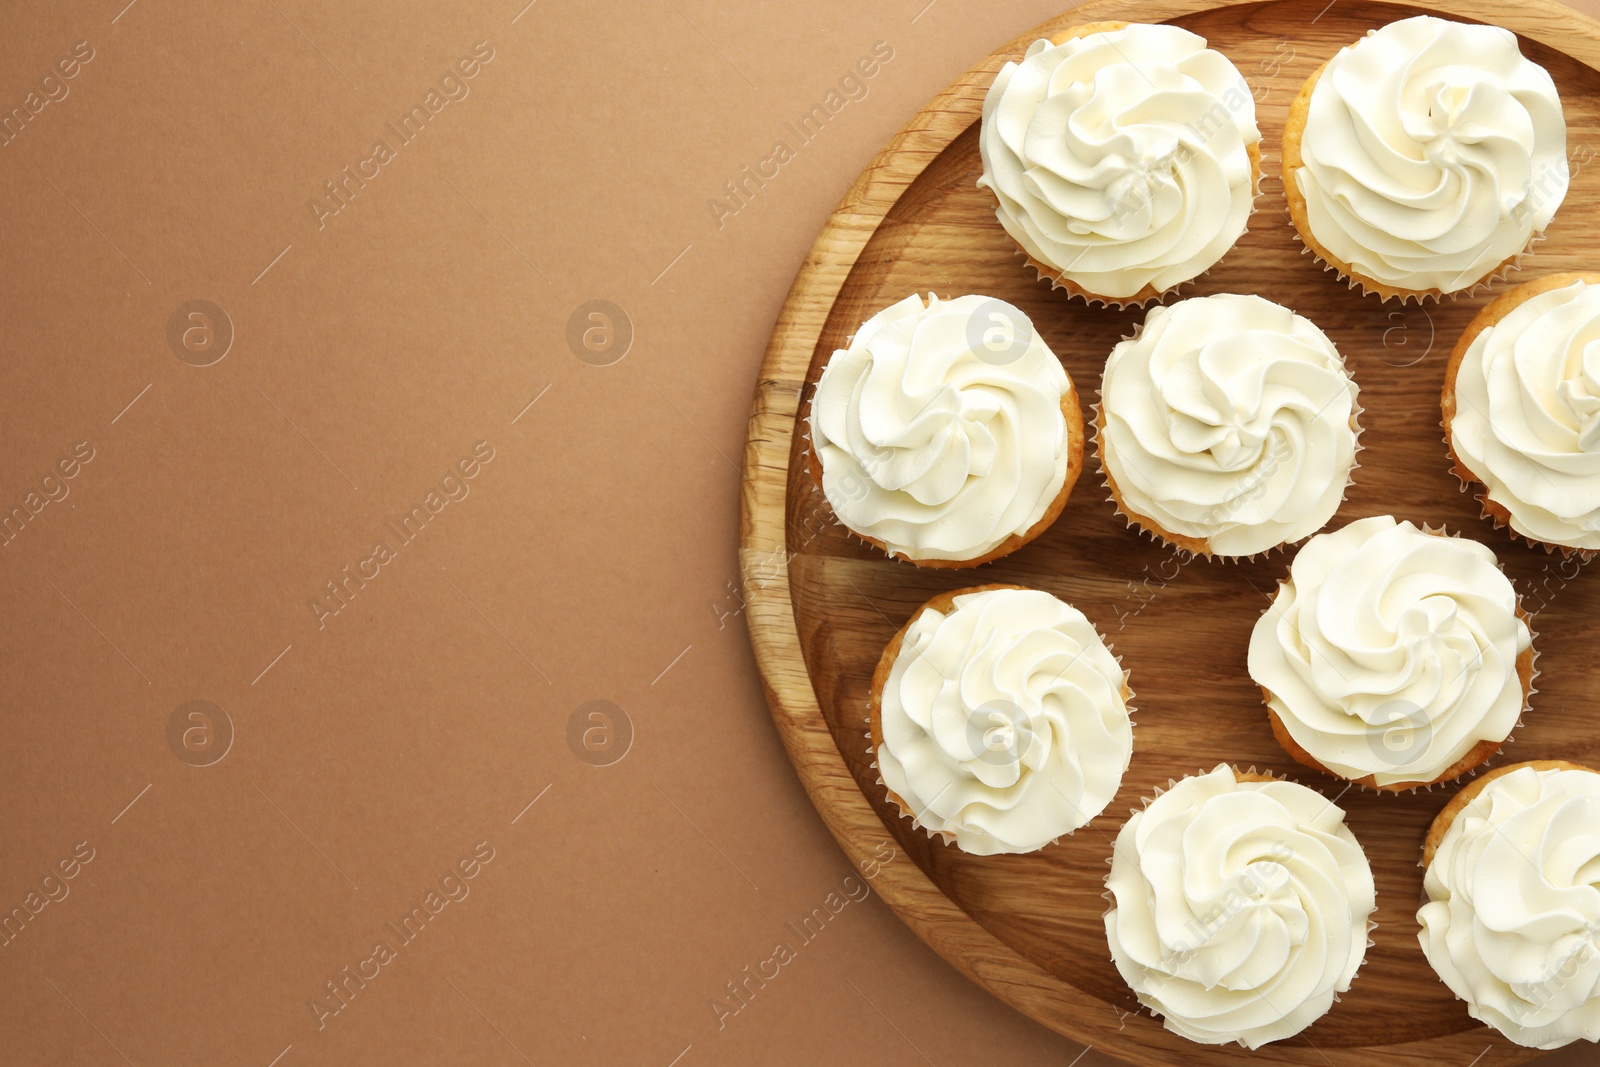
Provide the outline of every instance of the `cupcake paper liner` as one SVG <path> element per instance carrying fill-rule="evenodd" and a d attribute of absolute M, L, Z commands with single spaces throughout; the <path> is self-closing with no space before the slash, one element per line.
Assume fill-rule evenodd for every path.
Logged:
<path fill-rule="evenodd" d="M 1065 291 L 1069 299 L 1077 298 L 1084 301 L 1089 306 L 1120 310 L 1131 308 L 1144 308 L 1163 301 L 1186 286 L 1191 285 L 1205 275 L 1210 269 L 1190 279 L 1178 283 L 1167 289 L 1139 299 L 1130 298 L 1121 299 L 1093 294 L 1076 283 L 1061 277 L 1057 271 L 1046 266 L 1018 246 L 1015 251 L 1035 273 L 1038 280 L 1050 284 L 1052 291 L 1061 290 Z"/>
<path fill-rule="evenodd" d="M 1301 246 L 1301 254 L 1310 256 L 1324 272 L 1331 272 L 1351 289 L 1359 289 L 1363 296 L 1376 295 L 1383 304 L 1395 299 L 1402 306 L 1413 303 L 1420 306 L 1430 300 L 1440 304 L 1445 296 L 1452 300 L 1473 297 L 1507 280 L 1512 273 L 1522 269 L 1523 262 L 1535 255 L 1533 246 L 1546 238 L 1545 230 L 1535 231 L 1521 250 L 1501 263 L 1496 269 L 1465 288 L 1446 292 L 1431 290 L 1419 292 L 1387 293 L 1370 287 L 1361 279 L 1342 270 L 1324 259 L 1305 239 L 1291 217 L 1285 220 L 1294 241 Z"/>

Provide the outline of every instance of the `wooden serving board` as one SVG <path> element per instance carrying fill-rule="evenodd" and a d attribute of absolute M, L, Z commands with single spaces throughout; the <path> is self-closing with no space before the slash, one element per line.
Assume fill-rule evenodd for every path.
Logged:
<path fill-rule="evenodd" d="M 1305 78 L 1342 45 L 1421 8 L 1350 0 L 1279 0 L 1263 3 L 1095 0 L 1033 30 L 980 62 L 921 111 L 863 172 L 822 230 L 781 311 L 759 376 L 746 441 L 740 549 L 752 640 L 775 720 L 809 794 L 840 844 L 902 918 L 946 959 L 992 992 L 1051 1028 L 1131 1061 L 1155 1064 L 1234 1063 L 1247 1056 L 1238 1046 L 1200 1047 L 1171 1034 L 1139 1006 L 1108 960 L 1102 891 L 1112 840 L 1131 810 L 1160 785 L 1225 761 L 1284 774 L 1339 800 L 1373 864 L 1379 893 L 1375 942 L 1349 994 L 1304 1034 L 1248 1055 L 1262 1064 L 1511 1064 L 1535 1057 L 1475 1022 L 1431 971 L 1417 943 L 1423 832 L 1454 790 L 1380 796 L 1299 768 L 1275 742 L 1245 664 L 1248 634 L 1292 556 L 1284 551 L 1244 564 L 1187 559 L 1129 530 L 1110 504 L 1093 454 L 1060 520 L 1032 545 L 977 570 L 923 570 L 892 560 L 847 535 L 806 477 L 795 425 L 824 362 L 868 316 L 913 292 L 990 294 L 1022 307 L 1064 363 L 1088 406 L 1095 401 L 1105 356 L 1145 313 L 1087 306 L 1037 281 L 997 222 L 979 177 L 978 125 L 983 97 L 1001 63 L 1068 25 L 1101 20 L 1171 21 L 1199 33 L 1236 63 L 1254 88 L 1263 140 L 1263 188 L 1249 232 L 1212 272 L 1178 294 L 1259 293 L 1309 316 L 1336 341 L 1360 387 L 1365 433 L 1356 480 L 1332 526 L 1386 511 L 1480 539 L 1498 554 L 1536 621 L 1539 676 L 1532 710 L 1494 765 L 1544 757 L 1600 763 L 1600 575 L 1518 542 L 1485 521 L 1448 469 L 1437 404 L 1447 357 L 1462 328 L 1494 292 L 1407 308 L 1360 295 L 1321 270 L 1293 239 L 1277 169 L 1285 111 Z M 932 594 L 987 582 L 1013 582 L 1048 590 L 1082 609 L 1122 655 L 1137 699 L 1135 754 L 1119 795 L 1105 813 L 1073 836 L 1030 856 L 974 857 L 928 839 L 887 803 L 867 752 L 865 716 L 872 670 L 893 632 Z M 1549 0 L 1461 0 L 1433 13 L 1501 25 L 1521 34 L 1524 53 L 1550 70 L 1563 97 L 1574 178 L 1548 236 L 1513 279 L 1600 267 L 1600 157 L 1600 26 Z"/>

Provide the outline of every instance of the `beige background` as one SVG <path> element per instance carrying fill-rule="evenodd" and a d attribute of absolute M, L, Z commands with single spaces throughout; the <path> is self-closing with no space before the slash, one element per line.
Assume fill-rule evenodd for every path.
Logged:
<path fill-rule="evenodd" d="M 9 4 L 0 38 L 0 115 L 23 109 L 0 153 L 4 194 L 0 516 L 21 509 L 0 550 L 0 595 L 10 607 L 0 659 L 0 911 L 40 909 L 0 943 L 0 1062 L 24 1064 L 679 1063 L 1111 1063 L 1023 1018 L 965 980 L 910 934 L 876 898 L 850 905 L 737 1015 L 719 1021 L 711 1005 L 851 873 L 791 772 L 761 699 L 733 584 L 739 453 L 756 366 L 787 286 L 827 212 L 880 145 L 930 96 L 986 52 L 1059 10 L 1056 3 L 829 2 L 805 8 L 684 0 L 348 4 L 113 1 Z M 865 89 L 735 214 L 707 206 L 880 41 L 893 52 Z M 590 299 L 620 306 L 634 337 L 620 361 L 595 367 L 568 348 L 568 318 Z M 492 857 L 388 963 L 362 962 L 474 847 Z M 614 702 L 612 746 L 569 744 L 569 720 L 589 700 Z M 234 336 L 218 362 L 222 318 L 167 323 L 190 300 L 219 306 Z M 193 699 L 220 706 L 235 735 L 221 758 L 221 719 L 171 721 Z M 385 526 L 418 506 L 431 517 L 409 544 Z M 428 121 L 407 144 L 389 128 L 418 103 Z M 365 966 L 377 974 L 336 1001 L 325 986 Z M 324 587 L 365 565 L 336 615 Z M 440 483 L 481 442 L 473 478 Z M 479 45 L 471 79 L 439 80 Z M 352 180 L 383 139 L 391 157 Z M 93 57 L 58 78 L 79 41 Z M 345 181 L 337 213 L 323 183 Z"/>

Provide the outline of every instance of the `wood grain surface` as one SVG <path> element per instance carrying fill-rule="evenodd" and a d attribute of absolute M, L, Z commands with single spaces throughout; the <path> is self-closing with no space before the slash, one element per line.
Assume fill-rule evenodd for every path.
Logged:
<path fill-rule="evenodd" d="M 1278 174 L 1278 144 L 1287 107 L 1307 75 L 1366 30 L 1422 11 L 1402 5 L 1319 0 L 1243 4 L 1108 0 L 1079 7 L 984 59 L 920 112 L 860 176 L 818 238 L 780 312 L 757 384 L 745 453 L 740 557 L 752 640 L 779 732 L 812 799 L 847 855 L 865 866 L 885 842 L 913 860 L 882 866 L 874 885 L 908 925 L 955 966 L 1022 1011 L 1067 1035 L 1135 1063 L 1508 1064 L 1535 1058 L 1474 1021 L 1429 969 L 1416 940 L 1423 835 L 1453 789 L 1390 795 L 1350 787 L 1299 766 L 1277 745 L 1245 665 L 1248 634 L 1292 556 L 1283 550 L 1243 564 L 1188 559 L 1137 534 L 1115 515 L 1093 455 L 1058 523 L 1016 554 L 971 571 L 922 571 L 847 536 L 807 476 L 795 425 L 824 362 L 869 315 L 913 292 L 992 294 L 1024 309 L 1092 404 L 1106 354 L 1144 314 L 1089 306 L 1039 283 L 996 221 L 979 177 L 978 115 L 995 70 L 1034 39 L 1095 19 L 1172 21 L 1204 36 L 1239 66 L 1255 91 L 1266 175 L 1249 232 L 1213 271 L 1178 294 L 1259 293 L 1311 317 L 1338 345 L 1360 387 L 1365 432 L 1354 485 L 1331 526 L 1386 512 L 1481 539 L 1500 556 L 1534 622 L 1540 672 L 1532 710 L 1491 767 L 1532 758 L 1600 762 L 1600 586 L 1588 567 L 1529 547 L 1490 525 L 1450 471 L 1439 420 L 1439 393 L 1451 345 L 1479 307 L 1505 288 L 1406 308 L 1352 291 L 1304 254 L 1292 235 Z M 1141 1009 L 1112 966 L 1102 925 L 1104 879 L 1112 840 L 1131 809 L 1168 781 L 1225 762 L 1271 770 L 1340 800 L 1374 867 L 1380 897 L 1374 943 L 1351 991 L 1303 1035 L 1253 1052 L 1189 1044 Z M 920 603 L 939 592 L 995 581 L 1043 588 L 1079 607 L 1106 634 L 1130 671 L 1137 722 L 1133 763 L 1111 808 L 1074 836 L 1031 856 L 973 857 L 929 840 L 888 804 L 865 749 L 869 680 L 884 646 Z M 1521 34 L 1524 53 L 1550 69 L 1563 96 L 1574 178 L 1550 232 L 1512 281 L 1600 264 L 1600 100 L 1600 25 L 1549 1 L 1453 3 L 1433 13 L 1505 26 Z"/>

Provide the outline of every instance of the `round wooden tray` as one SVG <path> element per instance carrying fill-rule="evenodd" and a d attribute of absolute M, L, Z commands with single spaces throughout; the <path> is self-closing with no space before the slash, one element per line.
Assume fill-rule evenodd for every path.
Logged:
<path fill-rule="evenodd" d="M 1087 306 L 1037 281 L 995 219 L 987 194 L 973 184 L 981 171 L 976 138 L 983 97 L 997 69 L 1033 41 L 1073 24 L 1103 20 L 1172 21 L 1201 34 L 1236 63 L 1256 91 L 1265 178 L 1250 231 L 1211 273 L 1179 294 L 1260 293 L 1308 315 L 1334 338 L 1360 386 L 1366 432 L 1355 483 L 1332 525 L 1386 511 L 1480 539 L 1497 552 L 1535 618 L 1542 673 L 1532 711 L 1494 765 L 1544 757 L 1600 762 L 1600 696 L 1592 680 L 1600 648 L 1600 579 L 1490 527 L 1448 469 L 1437 402 L 1448 353 L 1464 325 L 1494 293 L 1406 308 L 1359 295 L 1323 272 L 1292 238 L 1277 167 L 1285 110 L 1305 78 L 1338 49 L 1372 28 L 1423 10 L 1395 4 L 1293 0 L 1242 4 L 1193 0 L 1095 0 L 1035 29 L 979 63 L 921 111 L 859 177 L 820 233 L 782 309 L 760 372 L 746 441 L 740 548 L 752 641 L 776 724 L 809 794 L 839 843 L 906 923 L 951 963 L 1002 999 L 1063 1034 L 1137 1063 L 1236 1063 L 1246 1053 L 1185 1042 L 1140 1008 L 1108 959 L 1102 891 L 1112 840 L 1131 810 L 1160 785 L 1226 761 L 1285 774 L 1339 800 L 1371 860 L 1379 889 L 1376 940 L 1349 994 L 1304 1034 L 1249 1054 L 1263 1064 L 1509 1064 L 1534 1057 L 1474 1021 L 1431 971 L 1416 942 L 1423 832 L 1453 790 L 1387 796 L 1352 788 L 1295 765 L 1275 742 L 1245 666 L 1248 635 L 1291 555 L 1238 564 L 1185 559 L 1131 532 L 1112 510 L 1093 454 L 1060 520 L 1032 545 L 978 570 L 932 571 L 893 561 L 848 536 L 805 476 L 795 422 L 826 358 L 871 314 L 913 292 L 993 294 L 1024 309 L 1092 404 L 1106 353 L 1144 314 Z M 930 841 L 887 803 L 866 749 L 865 720 L 870 676 L 884 646 L 920 603 L 937 593 L 990 581 L 1042 587 L 1081 608 L 1123 655 L 1138 706 L 1135 756 L 1115 802 L 1085 829 L 1031 856 L 974 857 Z M 1523 52 L 1550 70 L 1563 96 L 1574 178 L 1547 239 L 1513 279 L 1600 266 L 1592 249 L 1600 211 L 1600 123 L 1600 26 L 1551 0 L 1448 3 L 1434 13 L 1501 25 L 1521 34 Z"/>

